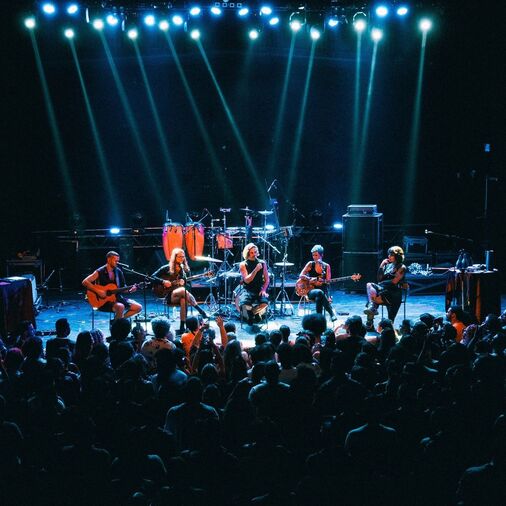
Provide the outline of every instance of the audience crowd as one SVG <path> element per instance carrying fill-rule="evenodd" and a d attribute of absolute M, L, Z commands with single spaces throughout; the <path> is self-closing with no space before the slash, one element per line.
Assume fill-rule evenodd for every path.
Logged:
<path fill-rule="evenodd" d="M 100 331 L 80 331 L 75 342 L 69 339 L 71 329 L 66 319 L 57 320 L 55 337 L 44 343 L 28 321 L 5 343 L 0 343 L 0 505 L 92 505 L 275 505 L 506 505 L 506 418 L 505 414 L 506 340 L 506 315 L 489 315 L 481 325 L 457 308 L 449 308 L 446 322 L 425 313 L 416 321 L 404 320 L 397 332 L 389 319 L 381 319 L 375 336 L 367 335 L 361 316 L 350 316 L 343 325 L 329 330 L 322 314 L 305 315 L 301 327 L 259 331 L 252 349 L 244 349 L 233 322 L 216 318 L 217 330 L 196 318 L 187 319 L 188 332 L 176 339 L 165 316 L 152 319 L 153 337 L 123 318 L 115 321 L 106 340 Z"/>

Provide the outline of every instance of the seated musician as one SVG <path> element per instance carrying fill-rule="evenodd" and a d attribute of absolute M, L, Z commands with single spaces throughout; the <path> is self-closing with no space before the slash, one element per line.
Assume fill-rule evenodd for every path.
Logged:
<path fill-rule="evenodd" d="M 269 276 L 266 263 L 258 259 L 259 251 L 257 246 L 253 243 L 248 243 L 243 250 L 242 254 L 244 261 L 240 263 L 240 271 L 244 288 L 243 292 L 240 299 L 240 306 L 242 314 L 247 314 L 247 319 L 249 325 L 260 321 L 268 306 L 268 298 L 267 289 L 269 285 Z"/>
<path fill-rule="evenodd" d="M 397 246 L 393 246 L 388 249 L 387 258 L 382 261 L 378 270 L 378 283 L 367 283 L 367 288 L 368 302 L 364 311 L 368 317 L 368 321 L 372 321 L 374 316 L 378 314 L 378 305 L 387 305 L 388 317 L 393 323 L 401 305 L 402 297 L 401 287 L 402 287 L 406 271 L 406 267 L 403 263 L 404 259 L 404 253 L 401 247 Z"/>
<path fill-rule="evenodd" d="M 313 260 L 307 263 L 299 275 L 299 279 L 304 279 L 308 281 L 312 288 L 307 295 L 309 299 L 316 302 L 316 313 L 323 313 L 324 308 L 328 312 L 331 317 L 332 321 L 338 320 L 329 301 L 329 293 L 327 281 L 331 279 L 331 266 L 323 261 L 324 248 L 318 244 L 311 249 Z"/>
<path fill-rule="evenodd" d="M 180 305 L 180 331 L 184 331 L 186 326 L 187 309 L 187 305 L 193 306 L 204 318 L 207 318 L 207 314 L 197 303 L 194 297 L 185 285 L 190 269 L 184 251 L 180 248 L 174 248 L 171 253 L 171 257 L 169 263 L 159 268 L 152 276 L 156 278 L 160 278 L 160 283 L 165 289 L 167 304 Z"/>
<path fill-rule="evenodd" d="M 120 258 L 119 254 L 114 251 L 109 251 L 106 256 L 106 264 L 96 270 L 82 281 L 82 285 L 88 290 L 97 295 L 99 302 L 107 297 L 106 291 L 103 287 L 107 285 L 114 284 L 118 289 L 126 286 L 125 278 L 123 272 L 118 266 Z M 99 311 L 110 312 L 114 313 L 114 319 L 127 318 L 139 313 L 142 309 L 141 305 L 132 299 L 125 298 L 121 293 L 117 293 L 114 297 L 114 301 L 107 301 L 98 308 Z M 138 287 L 134 286 L 126 291 L 129 293 L 134 292 Z"/>

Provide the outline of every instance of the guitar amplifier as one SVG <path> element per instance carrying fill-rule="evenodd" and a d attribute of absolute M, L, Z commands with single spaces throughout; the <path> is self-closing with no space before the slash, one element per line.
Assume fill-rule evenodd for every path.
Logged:
<path fill-rule="evenodd" d="M 377 205 L 369 205 L 363 204 L 361 205 L 348 205 L 347 209 L 347 213 L 351 215 L 372 215 L 377 213 Z"/>

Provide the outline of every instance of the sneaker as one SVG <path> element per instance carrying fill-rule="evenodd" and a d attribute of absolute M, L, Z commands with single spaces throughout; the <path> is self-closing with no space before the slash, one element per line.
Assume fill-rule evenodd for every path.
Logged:
<path fill-rule="evenodd" d="M 378 310 L 374 307 L 369 307 L 371 308 L 366 308 L 363 313 L 369 316 L 373 316 L 378 315 Z"/>

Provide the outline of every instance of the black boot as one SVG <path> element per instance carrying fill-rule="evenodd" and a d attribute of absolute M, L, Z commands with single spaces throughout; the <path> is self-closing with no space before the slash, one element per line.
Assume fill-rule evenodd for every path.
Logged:
<path fill-rule="evenodd" d="M 202 309 L 202 307 L 197 304 L 197 305 L 193 306 L 204 319 L 207 319 L 208 317 L 207 313 Z"/>
<path fill-rule="evenodd" d="M 184 333 L 186 326 L 186 322 L 182 320 L 180 322 L 180 330 L 179 328 L 180 333 Z"/>

